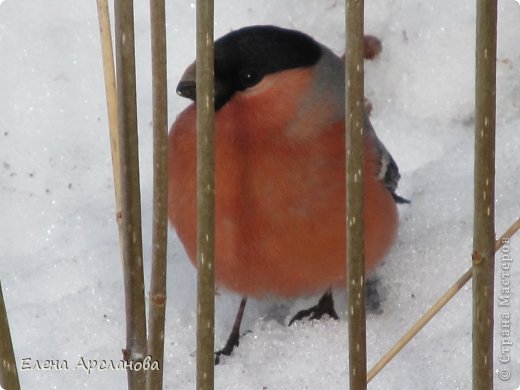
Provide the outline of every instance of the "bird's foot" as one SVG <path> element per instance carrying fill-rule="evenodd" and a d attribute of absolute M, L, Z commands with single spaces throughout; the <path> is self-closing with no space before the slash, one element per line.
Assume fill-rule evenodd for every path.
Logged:
<path fill-rule="evenodd" d="M 380 282 L 379 278 L 375 276 L 371 276 L 366 279 L 366 299 L 365 303 L 366 311 L 370 313 L 379 314 L 383 312 L 381 307 L 381 303 L 382 299 L 379 293 L 378 288 Z"/>
<path fill-rule="evenodd" d="M 240 335 L 236 334 L 230 334 L 230 335 L 225 345 L 221 350 L 217 351 L 214 353 L 215 357 L 215 365 L 221 364 L 220 363 L 220 357 L 223 356 L 230 356 L 234 350 L 235 348 L 239 346 L 239 340 L 243 337 L 249 333 L 253 333 L 251 332 L 253 331 L 249 330 Z"/>
<path fill-rule="evenodd" d="M 239 346 L 240 334 L 240 328 L 247 300 L 248 299 L 244 296 L 241 301 L 239 307 L 232 330 L 224 347 L 220 350 L 215 352 L 215 365 L 218 365 L 220 362 L 220 358 L 222 355 L 227 356 L 231 355 L 235 347 Z"/>
<path fill-rule="evenodd" d="M 238 332 L 232 332 L 229 337 L 224 347 L 220 350 L 215 352 L 215 365 L 218 365 L 220 362 L 220 358 L 222 355 L 226 356 L 230 356 L 233 351 L 235 347 L 238 347 L 239 343 L 240 336 L 239 336 Z"/>
<path fill-rule="evenodd" d="M 318 304 L 308 309 L 299 311 L 290 321 L 289 324 L 290 327 L 295 321 L 300 321 L 308 317 L 309 317 L 309 320 L 313 320 L 320 319 L 326 314 L 331 318 L 338 320 L 339 318 L 334 308 L 334 303 L 332 293 L 329 289 L 319 300 Z"/>

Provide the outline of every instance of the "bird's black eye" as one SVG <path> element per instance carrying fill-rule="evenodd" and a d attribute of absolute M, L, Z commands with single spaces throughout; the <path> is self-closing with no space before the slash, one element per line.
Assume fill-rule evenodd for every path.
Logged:
<path fill-rule="evenodd" d="M 253 70 L 249 69 L 245 70 L 242 70 L 239 75 L 240 81 L 240 82 L 244 88 L 249 88 L 257 84 L 261 81 L 262 77 L 259 74 L 259 73 Z"/>

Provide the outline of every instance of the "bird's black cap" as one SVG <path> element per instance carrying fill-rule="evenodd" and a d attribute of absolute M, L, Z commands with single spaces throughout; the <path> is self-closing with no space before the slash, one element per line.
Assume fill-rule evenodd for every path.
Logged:
<path fill-rule="evenodd" d="M 242 91 L 260 82 L 266 75 L 289 69 L 313 66 L 318 62 L 321 56 L 321 46 L 309 36 L 298 31 L 272 26 L 250 26 L 232 32 L 215 41 L 214 61 L 215 71 L 215 110 L 219 109 L 226 104 L 237 91 Z M 188 79 L 182 78 L 177 88 L 177 92 L 183 96 L 195 101 L 195 83 L 194 74 Z"/>

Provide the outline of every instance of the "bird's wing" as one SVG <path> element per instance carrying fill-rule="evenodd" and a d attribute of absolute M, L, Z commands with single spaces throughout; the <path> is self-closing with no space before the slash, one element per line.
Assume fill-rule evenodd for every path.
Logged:
<path fill-rule="evenodd" d="M 410 201 L 396 194 L 396 190 L 401 176 L 399 172 L 399 169 L 395 161 L 384 145 L 377 136 L 369 120 L 367 115 L 365 115 L 365 132 L 368 137 L 373 137 L 379 158 L 379 167 L 378 178 L 390 192 L 396 203 L 410 203 Z"/>

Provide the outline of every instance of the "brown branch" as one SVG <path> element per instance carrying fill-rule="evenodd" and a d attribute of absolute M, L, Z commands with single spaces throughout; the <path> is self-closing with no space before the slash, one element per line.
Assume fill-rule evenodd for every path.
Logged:
<path fill-rule="evenodd" d="M 198 267 L 197 350 L 197 390 L 208 390 L 213 389 L 214 383 L 214 305 L 215 285 L 214 281 L 215 225 L 214 215 L 215 205 L 215 181 L 214 177 L 215 167 L 214 144 L 214 66 L 213 40 L 214 8 L 213 0 L 198 0 L 196 13 L 197 37 L 197 59 L 196 63 L 197 109 L 197 263 Z"/>
<path fill-rule="evenodd" d="M 115 0 L 116 59 L 118 100 L 119 138 L 121 157 L 122 216 L 123 234 L 123 257 L 125 289 L 126 321 L 126 347 L 124 354 L 131 364 L 142 361 L 147 350 L 146 345 L 146 319 L 144 289 L 140 191 L 139 172 L 136 93 L 135 60 L 133 6 L 133 0 Z M 127 370 L 129 390 L 140 390 L 145 387 L 146 377 L 144 370 L 135 370 Z"/>
<path fill-rule="evenodd" d="M 495 229 L 494 225 L 495 179 L 495 153 L 496 55 L 497 33 L 497 0 L 477 0 L 476 69 L 475 156 L 474 185 L 474 211 L 473 260 L 473 390 L 493 389 L 493 334 L 494 312 L 494 253 Z"/>
<path fill-rule="evenodd" d="M 347 184 L 346 193 L 347 225 L 346 230 L 347 238 L 347 273 L 349 344 L 349 366 L 350 388 L 354 390 L 366 389 L 366 328 L 365 295 L 364 210 L 364 85 L 364 0 L 348 0 L 346 8 L 346 19 L 347 29 L 345 80 L 346 80 L 346 116 Z"/>
<path fill-rule="evenodd" d="M 152 264 L 149 306 L 149 320 L 148 353 L 152 360 L 158 362 L 160 369 L 147 371 L 147 390 L 161 390 L 163 385 L 164 338 L 166 294 L 167 248 L 167 189 L 168 178 L 167 149 L 168 120 L 167 109 L 167 72 L 165 0 L 150 0 L 151 18 L 152 64 L 153 90 L 153 143 L 154 153 L 153 170 L 153 237 Z"/>
<path fill-rule="evenodd" d="M 3 296 L 2 291 L 1 282 L 0 285 L 0 363 L 0 387 L 11 390 L 19 390 L 20 388 L 16 362 L 12 342 L 9 326 L 8 318 Z"/>
<path fill-rule="evenodd" d="M 108 0 L 97 0 L 98 14 L 100 33 L 105 84 L 105 91 L 107 103 L 107 109 L 111 149 L 115 195 L 116 207 L 116 219 L 119 225 L 121 220 L 121 179 L 119 143 L 119 133 L 117 111 L 117 96 L 113 48 L 111 32 L 110 18 L 108 4 Z"/>

